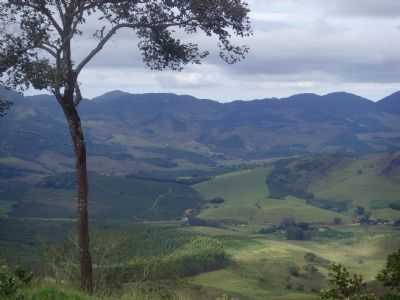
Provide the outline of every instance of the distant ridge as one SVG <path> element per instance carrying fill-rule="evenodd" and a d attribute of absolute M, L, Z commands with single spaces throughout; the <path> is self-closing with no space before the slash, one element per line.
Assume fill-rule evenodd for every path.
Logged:
<path fill-rule="evenodd" d="M 310 93 L 294 95 L 286 98 L 274 98 L 249 101 L 237 101 L 226 103 L 196 98 L 191 96 L 166 93 L 133 94 L 120 91 L 111 91 L 103 95 L 83 102 L 80 107 L 88 144 L 89 156 L 96 160 L 96 166 L 100 169 L 111 163 L 118 171 L 128 172 L 127 168 L 147 171 L 152 168 L 182 168 L 188 165 L 199 165 L 215 166 L 225 161 L 238 160 L 247 161 L 314 153 L 346 152 L 360 154 L 400 150 L 400 91 L 377 102 L 347 92 L 338 92 L 320 95 Z M 13 157 L 33 161 L 51 155 L 72 156 L 68 132 L 63 114 L 56 101 L 50 101 L 51 95 L 23 96 L 14 93 L 15 102 L 7 117 L 0 119 L 0 157 Z"/>
<path fill-rule="evenodd" d="M 400 113 L 400 91 L 398 91 L 386 97 L 380 101 L 379 100 L 378 104 L 381 108 L 387 112 L 392 113 Z"/>

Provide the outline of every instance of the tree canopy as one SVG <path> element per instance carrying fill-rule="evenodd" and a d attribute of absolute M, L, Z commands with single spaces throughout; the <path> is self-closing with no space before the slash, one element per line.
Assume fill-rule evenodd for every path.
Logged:
<path fill-rule="evenodd" d="M 136 33 L 138 48 L 146 65 L 153 70 L 161 70 L 165 69 L 180 70 L 189 63 L 198 64 L 211 53 L 200 48 L 199 44 L 182 37 L 195 37 L 195 34 L 201 32 L 207 36 L 217 37 L 220 57 L 228 63 L 234 63 L 243 58 L 248 51 L 247 46 L 235 46 L 231 41 L 233 36 L 245 37 L 251 34 L 248 6 L 244 0 L 34 0 L 0 0 L 0 85 L 16 89 L 25 89 L 30 87 L 40 90 L 47 90 L 54 94 L 62 109 L 67 120 L 75 152 L 78 196 L 80 262 L 81 270 L 81 287 L 92 293 L 92 264 L 89 246 L 88 187 L 86 148 L 82 124 L 77 108 L 83 98 L 78 80 L 80 73 L 104 47 L 119 30 L 126 29 Z M 75 53 L 76 39 L 89 31 L 84 26 L 90 19 L 95 28 L 91 33 L 96 40 L 96 45 L 81 58 L 77 59 Z"/>
<path fill-rule="evenodd" d="M 248 51 L 247 46 L 236 46 L 231 43 L 231 36 L 245 37 L 251 34 L 251 30 L 247 5 L 243 0 L 84 0 L 39 0 L 35 1 L 25 0 L 1 0 L 0 5 L 0 25 L 3 32 L 0 37 L 0 73 L 6 75 L 0 83 L 14 88 L 29 87 L 42 90 L 48 90 L 60 97 L 63 91 L 74 92 L 77 104 L 81 99 L 79 87 L 76 83 L 80 72 L 119 30 L 126 28 L 135 32 L 138 38 L 138 47 L 146 65 L 155 70 L 169 69 L 178 70 L 190 63 L 199 64 L 210 52 L 200 49 L 198 43 L 180 39 L 185 34 L 193 35 L 198 32 L 217 37 L 220 57 L 228 63 L 233 63 L 243 58 Z M 79 61 L 74 61 L 71 57 L 71 41 L 84 33 L 81 26 L 94 18 L 99 27 L 92 33 L 98 44 Z"/>

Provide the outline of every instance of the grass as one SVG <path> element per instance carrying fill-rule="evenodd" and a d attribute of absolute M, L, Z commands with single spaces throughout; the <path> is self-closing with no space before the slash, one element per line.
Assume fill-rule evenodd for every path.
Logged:
<path fill-rule="evenodd" d="M 346 217 L 337 213 L 327 210 L 320 209 L 307 204 L 304 200 L 292 197 L 288 197 L 283 200 L 270 198 L 266 181 L 266 177 L 271 171 L 271 167 L 263 167 L 250 170 L 236 172 L 218 176 L 211 180 L 195 186 L 196 190 L 200 192 L 205 199 L 211 199 L 217 197 L 221 197 L 225 199 L 224 203 L 220 205 L 209 205 L 201 212 L 200 216 L 207 219 L 226 220 L 233 220 L 247 224 L 253 225 L 276 224 L 286 217 L 294 217 L 297 221 L 308 222 L 330 222 L 336 217 L 341 217 L 348 220 Z"/>
<path fill-rule="evenodd" d="M 27 300 L 118 300 L 159 300 L 166 299 L 161 296 L 154 293 L 145 293 L 138 291 L 131 290 L 126 292 L 121 296 L 116 297 L 96 296 L 90 296 L 86 294 L 80 292 L 75 289 L 65 287 L 58 285 L 50 285 L 36 288 L 26 291 Z M 178 295 L 175 297 L 169 299 L 174 300 L 189 300 L 188 298 L 184 298 Z"/>
<path fill-rule="evenodd" d="M 400 247 L 400 236 L 392 228 L 384 226 L 370 227 L 342 226 L 340 230 L 353 233 L 353 237 L 341 240 L 333 240 L 298 242 L 279 240 L 273 240 L 260 236 L 234 232 L 227 229 L 210 231 L 206 228 L 196 228 L 184 229 L 198 234 L 218 236 L 220 241 L 230 255 L 233 262 L 223 269 L 204 273 L 191 277 L 184 281 L 139 282 L 125 285 L 115 296 L 88 296 L 79 292 L 75 289 L 47 282 L 43 283 L 36 283 L 34 287 L 28 290 L 29 300 L 159 300 L 163 299 L 180 300 L 198 300 L 215 299 L 224 294 L 240 300 L 276 299 L 281 300 L 309 300 L 318 299 L 318 290 L 326 286 L 327 264 L 320 262 L 338 262 L 344 264 L 353 272 L 361 273 L 367 280 L 373 280 L 379 270 L 383 268 L 387 255 Z M 315 254 L 319 259 L 312 264 L 318 269 L 316 273 L 307 272 L 307 266 L 311 263 L 304 257 L 309 253 Z M 299 275 L 293 275 L 290 270 L 296 267 L 299 271 Z"/>
<path fill-rule="evenodd" d="M 345 163 L 339 158 L 336 165 L 326 173 L 313 177 L 309 189 L 319 199 L 329 199 L 333 201 L 344 201 L 349 203 L 349 210 L 340 213 L 316 207 L 301 199 L 289 196 L 284 199 L 271 198 L 266 181 L 271 172 L 274 165 L 230 173 L 219 176 L 195 186 L 196 190 L 207 200 L 218 197 L 224 198 L 225 202 L 221 204 L 206 203 L 199 216 L 206 219 L 232 221 L 251 226 L 259 226 L 267 224 L 278 224 L 282 218 L 292 217 L 301 222 L 332 223 L 334 218 L 339 218 L 345 223 L 351 223 L 353 216 L 353 211 L 356 206 L 362 206 L 372 213 L 372 217 L 390 220 L 400 219 L 400 212 L 389 208 L 389 204 L 400 202 L 400 185 L 397 179 L 385 176 L 382 172 L 385 163 L 384 156 L 370 156 L 355 159 L 348 159 Z"/>
<path fill-rule="evenodd" d="M 361 274 L 368 280 L 373 280 L 378 272 L 383 268 L 387 255 L 400 247 L 400 235 L 390 227 L 363 227 L 343 226 L 340 230 L 353 233 L 353 237 L 340 240 L 333 240 L 298 242 L 281 240 L 274 240 L 253 236 L 225 236 L 221 238 L 227 250 L 231 254 L 234 264 L 225 269 L 199 275 L 192 278 L 192 283 L 216 289 L 224 293 L 236 295 L 241 299 L 318 299 L 317 294 L 311 290 L 318 290 L 326 285 L 327 268 L 329 264 L 316 264 L 319 273 L 313 274 L 307 273 L 306 266 L 310 263 L 305 260 L 305 253 L 313 253 L 324 261 L 341 263 L 347 266 L 350 270 Z M 295 266 L 300 269 L 300 276 L 295 277 L 290 274 L 289 268 Z M 288 280 L 292 286 L 291 290 L 287 289 Z"/>
<path fill-rule="evenodd" d="M 114 242 L 120 233 L 124 243 L 119 250 L 130 259 L 151 257 L 159 255 L 170 258 L 179 257 L 190 257 L 185 262 L 193 262 L 189 254 L 197 252 L 186 243 L 193 237 L 212 237 L 221 243 L 229 256 L 231 263 L 220 269 L 186 277 L 182 285 L 169 282 L 145 290 L 136 288 L 137 283 L 127 284 L 117 299 L 126 300 L 159 300 L 161 295 L 168 295 L 167 299 L 197 300 L 214 299 L 221 295 L 226 294 L 242 300 L 274 299 L 281 300 L 311 300 L 319 298 L 316 291 L 325 287 L 329 263 L 334 262 L 343 264 L 353 272 L 361 273 L 369 282 L 383 268 L 387 255 L 400 248 L 400 234 L 394 228 L 387 226 L 351 226 L 352 210 L 340 213 L 311 206 L 304 200 L 290 196 L 283 199 L 271 199 L 266 180 L 271 171 L 271 165 L 224 174 L 194 186 L 194 193 L 205 202 L 200 213 L 201 218 L 226 221 L 222 228 L 194 227 L 181 227 L 176 224 L 157 223 L 129 226 L 112 224 L 99 229 Z M 372 212 L 374 217 L 396 219 L 400 213 L 387 208 L 387 204 L 399 201 L 400 185 L 393 179 L 380 175 L 379 158 L 370 156 L 343 164 L 313 181 L 310 189 L 318 198 L 351 201 L 353 207 L 361 205 Z M 329 223 L 339 216 L 345 225 L 331 227 L 337 234 L 309 241 L 288 241 L 278 234 L 257 235 L 258 229 L 271 224 L 277 224 L 285 217 L 294 217 L 298 222 Z M 158 194 L 168 193 L 168 187 L 161 187 L 141 182 L 132 183 L 129 179 L 103 178 L 96 183 L 98 190 L 93 193 L 97 198 L 108 194 L 108 200 L 97 202 L 105 208 L 116 199 L 122 202 L 140 198 L 144 193 L 131 197 L 129 188 L 135 189 L 140 185 L 141 191 L 147 190 L 157 196 L 150 199 L 153 207 Z M 33 300 L 115 300 L 111 298 L 89 297 L 67 288 L 56 286 L 43 286 L 30 291 L 42 297 Z M 12 243 L 15 248 L 19 240 L 12 239 L 13 227 L 9 224 L 3 230 L 3 235 L 9 237 L 1 242 Z M 221 196 L 225 201 L 219 204 L 212 204 L 206 201 Z M 304 257 L 311 253 L 318 257 L 318 261 L 312 263 Z M 30 230 L 22 230 L 22 239 L 29 241 Z M 310 272 L 310 263 L 317 271 Z M 22 245 L 33 249 L 29 242 Z M 182 193 L 180 199 L 184 200 L 186 194 Z M 126 241 L 125 232 L 130 236 Z M 172 290 L 175 298 L 170 298 Z M 4 249 L 0 242 L 0 249 Z"/>
<path fill-rule="evenodd" d="M 318 197 L 331 199 L 346 200 L 351 201 L 353 206 L 362 206 L 371 210 L 375 217 L 391 219 L 400 218 L 400 212 L 387 208 L 387 204 L 400 202 L 400 184 L 396 181 L 381 174 L 381 170 L 380 166 L 381 162 L 379 157 L 373 156 L 369 156 L 362 159 L 354 160 L 349 164 L 342 168 L 335 170 L 327 176 L 313 183 L 310 190 Z"/>

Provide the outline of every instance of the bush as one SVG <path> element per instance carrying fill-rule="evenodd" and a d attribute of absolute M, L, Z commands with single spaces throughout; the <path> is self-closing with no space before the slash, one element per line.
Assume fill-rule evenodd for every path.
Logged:
<path fill-rule="evenodd" d="M 288 271 L 291 276 L 295 277 L 299 277 L 300 275 L 300 268 L 296 265 L 292 265 L 288 267 Z"/>
<path fill-rule="evenodd" d="M 6 266 L 0 266 L 0 299 L 9 300 L 21 300 L 25 298 L 22 293 L 22 289 L 31 282 L 32 278 L 32 274 L 27 272 L 20 268 L 18 268 L 12 271 Z"/>
<path fill-rule="evenodd" d="M 339 264 L 333 264 L 331 267 L 331 271 L 329 274 L 329 280 L 332 286 L 328 289 L 321 291 L 320 298 L 322 300 L 350 300 L 371 299 L 369 294 L 366 291 L 366 284 L 363 279 L 361 275 L 356 274 L 352 274 L 343 266 Z"/>
<path fill-rule="evenodd" d="M 211 199 L 209 202 L 213 204 L 221 204 L 225 202 L 224 198 L 220 197 L 216 197 L 216 198 Z"/>
<path fill-rule="evenodd" d="M 317 273 L 318 271 L 318 269 L 312 264 L 307 264 L 304 268 L 304 271 L 305 269 L 306 273 L 311 274 Z"/>
<path fill-rule="evenodd" d="M 379 280 L 387 287 L 388 287 L 393 290 L 398 290 L 396 291 L 400 292 L 400 250 L 396 251 L 398 252 L 392 254 L 388 256 L 386 265 L 385 269 L 381 271 L 378 276 L 378 280 Z"/>
<path fill-rule="evenodd" d="M 391 209 L 400 211 L 400 203 L 391 203 L 390 205 L 389 203 L 389 208 L 391 208 Z"/>
<path fill-rule="evenodd" d="M 304 256 L 305 261 L 314 263 L 317 262 L 318 256 L 316 254 L 309 252 L 307 252 Z"/>
<path fill-rule="evenodd" d="M 300 241 L 309 240 L 311 239 L 311 235 L 310 232 L 306 231 L 301 228 L 297 226 L 292 226 L 286 229 L 286 236 L 287 240 L 295 240 Z"/>
<path fill-rule="evenodd" d="M 313 253 L 309 252 L 307 252 L 304 256 L 305 261 L 309 263 L 309 264 L 318 265 L 325 267 L 329 266 L 330 265 L 330 261 L 324 258 L 320 257 Z"/>
<path fill-rule="evenodd" d="M 333 223 L 336 225 L 340 225 L 344 222 L 343 221 L 340 217 L 336 217 L 333 219 Z"/>
<path fill-rule="evenodd" d="M 274 226 L 270 227 L 266 227 L 262 228 L 259 230 L 258 231 L 259 234 L 272 234 L 276 232 L 277 230 L 278 229 Z"/>

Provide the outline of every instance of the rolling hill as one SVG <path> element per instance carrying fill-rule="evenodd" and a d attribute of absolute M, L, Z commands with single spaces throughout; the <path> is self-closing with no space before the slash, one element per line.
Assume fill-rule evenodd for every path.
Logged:
<path fill-rule="evenodd" d="M 278 225 L 284 218 L 292 218 L 299 222 L 303 222 L 333 224 L 335 218 L 340 218 L 343 223 L 351 223 L 354 216 L 355 209 L 359 206 L 370 212 L 372 217 L 377 219 L 394 220 L 400 219 L 400 211 L 397 207 L 400 203 L 400 167 L 397 162 L 400 157 L 400 153 L 392 154 L 369 155 L 361 157 L 347 155 L 315 155 L 283 160 L 253 169 L 239 171 L 218 176 L 208 181 L 195 185 L 196 190 L 209 202 L 201 209 L 200 217 L 213 220 L 221 220 L 227 223 L 241 224 L 246 226 L 255 227 L 273 224 Z M 222 197 L 223 202 L 216 204 L 209 200 Z M 388 168 L 398 171 L 388 174 Z"/>
<path fill-rule="evenodd" d="M 302 94 L 283 99 L 270 99 L 224 103 L 171 94 L 146 94 L 138 95 L 115 91 L 82 103 L 80 109 L 87 137 L 90 171 L 111 175 L 124 175 L 143 171 L 210 170 L 218 166 L 247 161 L 314 153 L 347 152 L 361 154 L 400 150 L 400 129 L 399 92 L 376 103 L 364 98 L 348 93 L 334 93 L 322 96 L 311 94 Z M 72 151 L 64 117 L 55 100 L 47 95 L 26 97 L 8 92 L 8 98 L 14 99 L 14 105 L 7 117 L 0 119 L 0 153 L 1 165 L 5 162 L 10 174 L 32 170 L 50 173 L 61 171 L 68 172 L 73 168 Z"/>
<path fill-rule="evenodd" d="M 396 151 L 400 150 L 400 115 L 397 109 L 399 92 L 376 103 L 358 96 L 346 93 L 334 93 L 322 96 L 311 94 L 296 95 L 285 99 L 270 99 L 224 103 L 171 94 L 149 94 L 137 95 L 114 91 L 91 100 L 83 101 L 80 108 L 87 138 L 91 177 L 92 215 L 98 218 L 174 219 L 181 217 L 186 208 L 201 208 L 201 217 L 247 224 L 277 223 L 283 216 L 293 216 L 304 221 L 321 222 L 339 217 L 348 222 L 351 218 L 350 210 L 359 205 L 372 210 L 374 216 L 393 219 L 399 216 L 389 205 L 398 203 L 398 181 L 400 165 Z M 52 97 L 47 95 L 25 97 L 12 92 L 0 90 L 15 103 L 8 115 L 0 120 L 0 209 L 15 217 L 66 218 L 74 215 L 74 181 L 73 177 L 74 159 L 63 114 Z M 214 196 L 228 199 L 223 205 L 207 203 Z M 274 163 L 264 164 L 283 157 L 298 157 Z"/>

